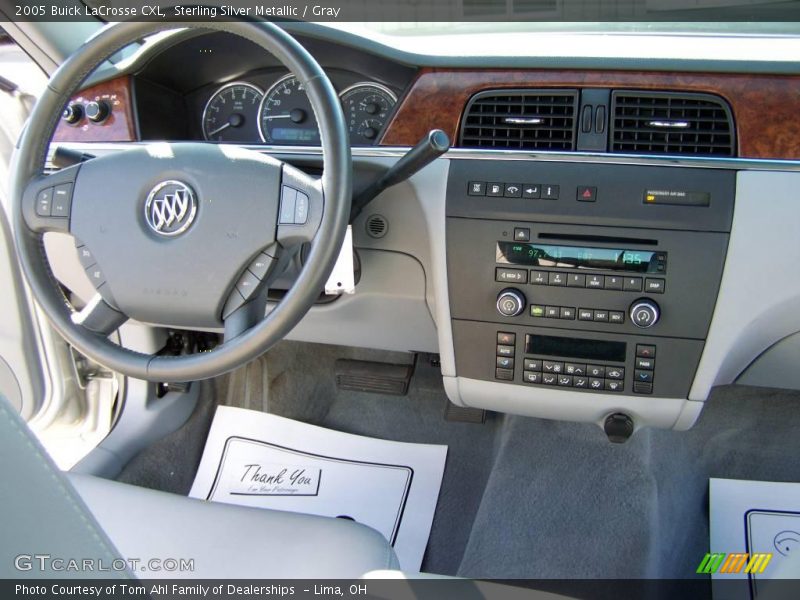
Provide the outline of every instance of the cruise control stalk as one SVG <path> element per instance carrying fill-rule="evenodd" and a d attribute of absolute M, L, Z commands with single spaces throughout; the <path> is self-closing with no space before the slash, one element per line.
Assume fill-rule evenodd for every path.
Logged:
<path fill-rule="evenodd" d="M 449 150 L 452 145 L 448 135 L 440 129 L 432 130 L 379 178 L 353 199 L 350 218 L 351 224 L 369 203 L 383 191 L 409 178 Z"/>

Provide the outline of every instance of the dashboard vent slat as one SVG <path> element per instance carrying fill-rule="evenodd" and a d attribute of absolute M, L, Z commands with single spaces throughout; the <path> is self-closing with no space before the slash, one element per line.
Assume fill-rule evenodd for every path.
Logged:
<path fill-rule="evenodd" d="M 612 93 L 612 116 L 610 148 L 611 152 L 633 154 L 661 154 L 711 156 L 735 156 L 735 131 L 731 109 L 722 98 L 707 94 L 617 90 Z"/>
<path fill-rule="evenodd" d="M 578 90 L 544 90 L 526 89 L 522 90 L 496 90 L 481 92 L 472 97 L 465 110 L 460 136 L 460 146 L 470 148 L 570 151 L 575 150 L 576 118 L 578 103 Z"/>

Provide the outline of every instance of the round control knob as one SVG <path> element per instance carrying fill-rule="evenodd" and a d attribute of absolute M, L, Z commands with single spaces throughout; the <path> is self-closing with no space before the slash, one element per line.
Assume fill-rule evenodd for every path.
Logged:
<path fill-rule="evenodd" d="M 87 118 L 94 123 L 100 123 L 107 119 L 111 112 L 111 108 L 108 102 L 104 100 L 97 101 L 93 101 L 86 104 L 85 111 Z"/>
<path fill-rule="evenodd" d="M 522 292 L 513 288 L 507 288 L 498 295 L 496 306 L 498 311 L 502 316 L 511 317 L 518 316 L 525 310 L 526 304 L 526 298 Z"/>
<path fill-rule="evenodd" d="M 649 328 L 655 325 L 658 321 L 660 317 L 660 310 L 657 303 L 649 299 L 640 299 L 633 302 L 630 308 L 630 318 L 634 325 L 640 328 Z"/>
<path fill-rule="evenodd" d="M 79 122 L 82 118 L 84 113 L 83 106 L 78 103 L 72 103 L 66 107 L 62 113 L 62 119 L 69 124 L 73 125 Z"/>

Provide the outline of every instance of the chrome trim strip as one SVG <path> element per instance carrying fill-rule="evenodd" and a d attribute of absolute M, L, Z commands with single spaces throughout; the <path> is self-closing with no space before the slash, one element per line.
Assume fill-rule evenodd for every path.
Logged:
<path fill-rule="evenodd" d="M 654 156 L 650 156 L 604 153 L 570 152 L 538 152 L 514 150 L 479 150 L 458 148 L 449 150 L 442 158 L 454 160 L 510 160 L 607 164 L 618 164 L 747 170 L 765 170 L 800 171 L 800 160 L 732 158 L 718 157 Z M 89 153 L 121 151 L 150 143 L 165 143 L 153 141 L 154 142 L 85 143 L 69 142 L 51 144 L 51 152 L 58 146 Z M 247 144 L 240 147 L 271 154 L 290 156 L 322 156 L 321 147 L 311 146 L 283 146 L 260 144 Z M 354 147 L 351 154 L 355 158 L 398 158 L 407 153 L 410 147 Z"/>
<path fill-rule="evenodd" d="M 657 128 L 688 128 L 690 124 L 686 121 L 649 121 L 646 125 Z"/>

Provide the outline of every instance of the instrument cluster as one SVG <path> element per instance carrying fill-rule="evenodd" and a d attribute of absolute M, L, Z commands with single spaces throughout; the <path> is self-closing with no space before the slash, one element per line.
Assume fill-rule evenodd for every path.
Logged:
<path fill-rule="evenodd" d="M 319 145 L 320 137 L 317 121 L 302 83 L 292 74 L 280 78 L 265 91 L 251 83 L 240 81 L 228 83 L 216 89 L 211 95 L 205 105 L 202 116 L 202 130 L 204 138 L 209 141 L 220 142 L 247 143 L 260 142 L 277 145 Z M 397 95 L 386 86 L 373 82 L 364 81 L 356 83 L 342 90 L 339 95 L 350 134 L 351 146 L 373 145 L 386 124 L 397 101 Z"/>

